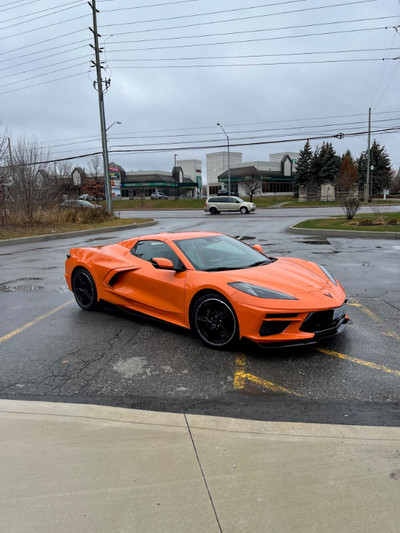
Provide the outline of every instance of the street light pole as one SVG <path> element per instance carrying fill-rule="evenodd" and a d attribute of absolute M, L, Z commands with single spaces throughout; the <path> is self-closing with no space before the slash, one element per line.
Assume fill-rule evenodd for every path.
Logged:
<path fill-rule="evenodd" d="M 368 138 L 367 159 L 367 169 L 366 183 L 364 197 L 364 201 L 367 202 L 370 200 L 369 194 L 370 184 L 370 160 L 371 128 L 371 108 L 369 108 L 368 130 Z"/>
<path fill-rule="evenodd" d="M 217 123 L 217 126 L 221 127 L 221 128 L 225 135 L 227 139 L 228 159 L 228 189 L 229 197 L 231 194 L 231 188 L 230 169 L 230 150 L 229 137 L 226 132 L 222 125 L 219 123 Z"/>

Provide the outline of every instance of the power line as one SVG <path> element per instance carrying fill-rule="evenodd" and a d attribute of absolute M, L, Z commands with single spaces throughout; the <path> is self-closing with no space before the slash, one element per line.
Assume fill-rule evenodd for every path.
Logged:
<path fill-rule="evenodd" d="M 233 59 L 252 58 L 275 57 L 282 57 L 305 56 L 312 55 L 335 54 L 360 53 L 367 52 L 376 52 L 396 50 L 400 50 L 400 47 L 396 48 L 384 48 L 356 49 L 344 50 L 322 51 L 321 50 L 308 52 L 275 53 L 269 54 L 251 54 L 241 55 L 219 56 L 182 57 L 164 58 L 134 58 L 124 59 L 114 58 L 113 61 L 120 62 L 135 62 L 140 61 L 153 62 L 176 61 L 208 60 L 221 59 Z"/>
<path fill-rule="evenodd" d="M 288 122 L 292 125 L 294 122 L 327 120 L 342 119 L 346 119 L 358 117 L 364 117 L 366 113 L 353 113 L 355 114 L 336 115 L 317 117 L 308 117 L 284 119 L 269 121 L 253 122 L 249 123 L 227 124 L 226 128 L 237 127 L 252 127 L 261 125 L 284 124 Z M 174 132 L 198 131 L 202 129 L 216 128 L 214 124 L 205 126 L 198 125 L 188 128 L 175 128 L 152 130 L 137 131 L 114 134 L 110 139 L 121 137 L 126 138 L 126 135 L 135 135 L 141 138 L 146 134 L 161 134 L 159 135 L 151 135 L 150 138 L 159 137 L 159 136 L 166 137 L 165 133 Z M 95 141 L 99 139 L 92 136 L 76 137 L 71 138 L 54 140 L 50 142 L 61 142 L 71 140 L 77 140 L 82 139 L 86 142 Z M 374 113 L 374 116 L 384 115 L 396 113 L 400 113 L 400 110 L 383 111 Z M 348 122 L 337 124 L 329 124 L 329 126 L 339 126 L 365 123 L 365 121 L 358 121 L 354 122 Z M 397 118 L 379 120 L 378 122 L 397 120 Z M 322 127 L 328 125 L 316 125 L 306 127 Z M 199 135 L 208 135 L 211 133 L 207 132 Z M 49 144 L 49 141 L 45 142 L 42 144 Z M 188 135 L 185 132 L 181 135 Z M 292 129 L 300 128 L 296 126 Z M 67 143 L 70 145 L 76 143 Z"/>
<path fill-rule="evenodd" d="M 278 27 L 274 26 L 269 28 L 251 29 L 242 31 L 222 32 L 194 35 L 182 35 L 166 37 L 159 37 L 143 39 L 137 39 L 126 41 L 118 41 L 110 42 L 109 45 L 135 43 L 144 43 L 156 41 L 164 41 L 188 39 L 193 39 L 211 37 L 216 37 L 236 35 L 277 31 L 324 26 L 362 22 L 384 20 L 394 18 L 398 19 L 398 15 L 388 15 L 390 16 L 375 17 L 337 21 L 323 22 L 299 25 L 299 24 L 288 26 Z M 119 33 L 119 35 L 126 35 L 138 32 L 132 31 L 134 32 L 127 32 Z M 232 42 L 244 42 L 242 41 L 227 41 L 227 43 Z M 386 27 L 380 27 L 377 29 L 386 29 Z M 365 28 L 366 31 L 372 28 Z M 165 49 L 165 46 L 159 48 Z"/>
<path fill-rule="evenodd" d="M 60 81 L 74 77 L 80 76 L 84 74 L 87 74 L 87 71 L 83 72 L 69 75 L 51 80 L 48 80 L 44 82 L 41 82 L 27 86 L 18 88 L 14 88 L 7 91 L 0 92 L 0 95 L 6 94 L 13 93 L 17 91 L 22 90 L 29 88 L 32 88 L 46 84 L 55 82 Z M 8 85 L 4 86 L 7 87 Z"/>
<path fill-rule="evenodd" d="M 46 30 L 51 27 L 58 26 L 60 25 L 60 22 L 54 22 L 56 23 L 46 25 L 41 27 L 23 31 L 23 32 L 13 34 L 12 36 L 8 36 L 0 37 L 0 40 L 3 40 L 18 37 L 25 34 L 43 30 L 45 29 Z M 89 16 L 86 14 L 84 15 L 83 15 L 65 20 L 61 23 L 65 24 L 74 21 L 79 20 L 83 18 L 87 18 Z M 77 32 L 73 32 L 71 33 L 75 33 Z"/>
<path fill-rule="evenodd" d="M 27 2 L 24 0 L 19 0 L 21 1 L 13 2 L 7 2 L 6 4 L 0 5 L 0 9 L 0 13 L 2 12 L 9 11 L 13 9 L 17 9 L 17 8 L 21 7 L 20 4 L 24 4 L 24 8 L 27 5 L 39 2 L 41 0 L 32 0 L 28 2 Z M 6 9 L 1 9 L 1 8 L 6 7 Z M 19 4 L 17 5 L 12 5 L 14 4 Z"/>
<path fill-rule="evenodd" d="M 61 64 L 58 62 L 49 64 L 22 71 L 18 73 L 14 72 L 10 74 L 2 75 L 2 79 L 9 77 L 13 77 L 13 76 L 25 74 L 36 71 L 55 66 Z M 84 56 L 75 57 L 70 59 L 63 59 L 63 63 L 74 61 L 77 61 L 81 59 L 86 59 L 85 63 L 80 63 L 77 65 L 73 65 L 67 68 L 72 68 L 75 66 L 81 66 L 88 63 L 88 57 L 86 53 Z M 40 74 L 43 76 L 49 75 L 60 71 L 61 70 L 65 70 L 65 68 L 61 69 L 55 70 L 51 72 Z M 29 79 L 34 79 L 36 76 L 30 78 L 26 78 L 22 80 L 11 83 L 20 83 L 20 81 L 26 81 Z M 5 70 L 9 70 L 6 68 L 2 68 L 0 71 Z M 4 85 L 0 85 L 0 88 L 5 86 Z"/>
<path fill-rule="evenodd" d="M 79 6 L 69 4 L 63 4 L 57 8 L 64 8 L 55 10 L 55 8 L 49 8 L 31 13 L 12 18 L 10 19 L 2 20 L 3 23 L 9 22 L 26 18 L 27 16 L 34 15 L 42 13 L 46 13 L 46 14 L 21 22 L 11 25 L 7 24 L 7 26 L 3 28 L 0 28 L 0 31 L 19 25 L 24 24 L 35 21 L 39 19 L 54 15 L 73 8 L 77 7 Z M 82 5 L 81 0 L 77 0 L 71 4 L 78 4 Z M 46 12 L 51 11 L 51 14 Z M 70 7 L 63 7 L 68 6 Z"/>
<path fill-rule="evenodd" d="M 152 28 L 144 30 L 138 30 L 130 33 L 140 33 L 154 31 L 162 31 L 175 29 L 179 29 L 209 25 L 240 21 L 276 16 L 302 13 L 306 12 L 346 6 L 357 4 L 361 4 L 369 2 L 374 2 L 377 0 L 354 0 L 354 1 L 343 3 L 327 6 L 321 6 L 309 8 L 305 8 L 298 10 L 292 10 L 279 12 L 275 13 L 261 14 L 245 17 L 238 17 L 231 19 L 227 19 L 219 21 L 197 22 L 192 24 L 159 28 Z M 142 21 L 134 21 L 123 23 L 116 23 L 107 25 L 103 25 L 104 28 L 125 25 L 133 25 L 143 23 L 151 23 L 166 20 L 174 20 L 177 18 L 181 18 L 194 17 L 194 15 L 184 15 L 186 16 L 163 18 L 165 19 L 157 19 Z M 120 36 L 124 33 L 119 32 Z"/>
<path fill-rule="evenodd" d="M 197 68 L 236 67 L 250 67 L 271 66 L 294 65 L 326 64 L 340 63 L 371 62 L 384 61 L 394 58 L 354 58 L 350 59 L 323 60 L 305 61 L 272 62 L 246 63 L 216 64 L 177 65 L 168 65 L 146 66 L 136 65 L 131 67 L 129 66 L 120 66 L 119 69 L 178 69 Z"/>
<path fill-rule="evenodd" d="M 80 28 L 80 29 L 63 34 L 56 37 L 54 37 L 40 41 L 36 43 L 25 45 L 21 47 L 5 52 L 0 53 L 0 56 L 7 55 L 5 54 L 11 53 L 28 48 L 53 41 L 56 40 L 66 37 L 69 37 L 74 34 L 81 33 L 86 30 L 88 29 L 86 28 Z M 69 42 L 68 44 L 64 46 L 66 46 L 70 44 Z"/>
<path fill-rule="evenodd" d="M 200 0 L 177 0 L 175 1 L 167 2 L 154 4 L 144 5 L 146 6 L 141 6 L 127 7 L 108 10 L 102 10 L 102 13 L 106 13 L 109 12 L 113 13 L 119 11 L 136 10 L 138 9 L 158 7 L 175 5 L 176 4 L 180 4 L 191 3 L 199 1 Z"/>
<path fill-rule="evenodd" d="M 129 154 L 142 153 L 159 153 L 172 152 L 178 150 L 182 151 L 193 150 L 207 150 L 227 147 L 225 142 L 209 146 L 209 145 L 182 147 L 172 146 L 168 148 L 160 148 L 156 149 L 152 148 L 138 150 L 133 148 L 121 150 L 109 150 L 110 153 L 118 154 L 121 153 Z M 232 143 L 232 147 L 253 146 L 287 143 L 292 142 L 300 142 L 331 139 L 338 138 L 343 138 L 340 133 L 335 134 L 325 135 L 311 137 L 309 136 L 296 138 L 278 139 L 266 141 L 236 143 Z M 25 164 L 19 166 L 43 165 L 51 163 L 81 159 L 99 155 L 103 152 L 97 151 L 63 158 L 55 158 L 43 161 Z M 370 132 L 375 135 L 397 133 L 400 128 L 395 128 L 379 129 Z M 363 131 L 361 132 L 352 132 L 346 135 L 349 137 L 365 135 L 369 132 Z"/>

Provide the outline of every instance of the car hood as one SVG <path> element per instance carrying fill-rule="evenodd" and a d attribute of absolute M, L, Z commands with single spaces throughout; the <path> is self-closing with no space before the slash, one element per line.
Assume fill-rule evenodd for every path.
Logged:
<path fill-rule="evenodd" d="M 234 271 L 229 271 L 229 282 L 236 281 L 242 281 L 295 296 L 316 291 L 330 287 L 333 284 L 328 280 L 323 272 L 317 273 L 312 270 L 303 264 L 299 264 L 289 259 L 280 258 L 270 264 Z"/>

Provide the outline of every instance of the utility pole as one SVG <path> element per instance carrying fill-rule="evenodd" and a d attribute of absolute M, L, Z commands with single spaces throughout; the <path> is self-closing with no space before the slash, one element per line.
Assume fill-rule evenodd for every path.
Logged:
<path fill-rule="evenodd" d="M 97 80 L 97 86 L 99 105 L 100 121 L 102 144 L 103 163 L 104 171 L 104 187 L 106 202 L 106 208 L 107 212 L 111 213 L 113 212 L 110 180 L 109 175 L 109 167 L 108 152 L 104 102 L 103 82 L 101 73 L 100 52 L 98 39 L 99 35 L 97 29 L 97 17 L 96 0 L 91 0 L 88 5 L 92 8 L 93 20 L 93 29 L 89 28 L 92 32 L 94 36 L 94 46 L 91 45 L 95 53 L 95 62 L 92 62 L 96 68 Z M 105 80 L 105 85 L 107 89 L 109 85 L 109 80 Z"/>
<path fill-rule="evenodd" d="M 368 134 L 368 139 L 367 160 L 367 173 L 366 184 L 364 192 L 364 202 L 367 203 L 369 199 L 369 195 L 370 173 L 370 155 L 371 133 L 371 108 L 369 108 L 369 113 Z"/>

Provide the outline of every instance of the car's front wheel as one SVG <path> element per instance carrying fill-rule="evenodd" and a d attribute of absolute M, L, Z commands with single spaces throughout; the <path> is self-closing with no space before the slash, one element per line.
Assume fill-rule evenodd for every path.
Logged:
<path fill-rule="evenodd" d="M 72 280 L 72 290 L 77 303 L 83 310 L 90 311 L 95 309 L 98 307 L 96 286 L 92 276 L 85 268 L 80 268 L 75 271 Z"/>
<path fill-rule="evenodd" d="M 243 207 L 240 208 L 240 212 L 243 214 L 247 214 L 248 213 L 248 209 L 247 208 L 243 206 Z"/>
<path fill-rule="evenodd" d="M 210 293 L 202 296 L 195 303 L 192 311 L 191 322 L 192 328 L 197 334 L 206 346 L 216 349 L 225 349 L 233 347 L 239 338 L 239 327 L 236 315 L 230 303 L 222 295 Z"/>

